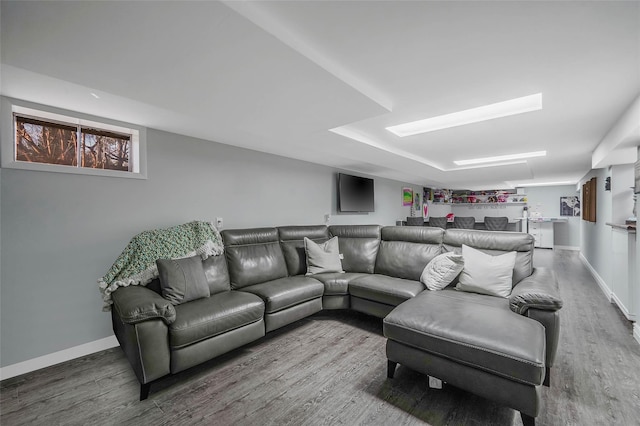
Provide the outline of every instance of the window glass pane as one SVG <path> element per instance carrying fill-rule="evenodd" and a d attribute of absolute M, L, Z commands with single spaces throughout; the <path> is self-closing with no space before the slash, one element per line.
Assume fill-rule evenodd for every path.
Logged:
<path fill-rule="evenodd" d="M 90 168 L 129 171 L 129 159 L 130 145 L 129 136 L 125 135 L 121 136 L 106 133 L 102 134 L 98 132 L 85 132 L 83 128 L 81 149 L 82 159 L 81 167 Z"/>
<path fill-rule="evenodd" d="M 73 166 L 77 166 L 77 130 L 73 127 L 55 124 L 21 117 L 16 117 L 16 160 L 18 161 L 64 165 Z"/>

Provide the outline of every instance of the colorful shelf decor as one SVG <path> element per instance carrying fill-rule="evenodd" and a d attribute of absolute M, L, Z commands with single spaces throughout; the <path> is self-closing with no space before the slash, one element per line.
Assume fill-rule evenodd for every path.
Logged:
<path fill-rule="evenodd" d="M 440 203 L 463 204 L 490 204 L 513 203 L 527 203 L 527 196 L 504 190 L 472 191 L 456 191 L 444 189 L 433 189 L 433 203 Z"/>

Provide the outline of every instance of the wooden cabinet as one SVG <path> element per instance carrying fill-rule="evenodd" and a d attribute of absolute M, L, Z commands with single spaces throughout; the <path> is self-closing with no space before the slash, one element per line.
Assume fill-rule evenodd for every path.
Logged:
<path fill-rule="evenodd" d="M 584 184 L 582 188 L 582 219 L 591 222 L 596 222 L 597 188 L 596 184 L 598 180 L 594 177 Z"/>

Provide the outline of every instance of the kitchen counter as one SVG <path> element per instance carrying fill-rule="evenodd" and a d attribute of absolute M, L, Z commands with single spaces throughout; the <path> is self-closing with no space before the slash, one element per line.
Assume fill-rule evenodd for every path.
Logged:
<path fill-rule="evenodd" d="M 529 222 L 567 222 L 567 218 L 549 217 L 540 217 L 538 218 L 530 217 L 528 218 Z"/>
<path fill-rule="evenodd" d="M 526 218 L 523 218 L 523 225 L 527 226 L 522 229 L 534 236 L 535 241 L 533 246 L 540 248 L 546 248 L 553 249 L 554 245 L 554 225 L 558 223 L 566 223 L 569 221 L 565 218 L 551 217 L 530 217 Z"/>

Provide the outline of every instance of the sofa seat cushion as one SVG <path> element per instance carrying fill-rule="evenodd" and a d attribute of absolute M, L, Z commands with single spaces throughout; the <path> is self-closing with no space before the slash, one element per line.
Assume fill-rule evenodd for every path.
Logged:
<path fill-rule="evenodd" d="M 335 295 L 348 295 L 348 285 L 352 280 L 368 275 L 363 273 L 324 273 L 314 275 L 313 278 L 323 283 L 324 285 L 324 296 Z"/>
<path fill-rule="evenodd" d="M 418 281 L 392 277 L 379 274 L 371 274 L 355 279 L 349 283 L 349 293 L 353 296 L 389 305 L 396 306 L 410 298 L 414 297 L 425 289 L 424 285 Z"/>
<path fill-rule="evenodd" d="M 306 301 L 322 297 L 324 289 L 324 285 L 313 278 L 301 276 L 293 276 L 274 280 L 255 285 L 242 288 L 242 291 L 252 293 L 264 300 L 266 313 L 273 313 L 299 304 Z"/>
<path fill-rule="evenodd" d="M 465 303 L 470 303 L 481 304 L 507 310 L 509 307 L 509 299 L 503 298 L 499 298 L 494 296 L 462 291 L 452 286 L 451 286 L 441 290 L 442 294 Z"/>
<path fill-rule="evenodd" d="M 225 291 L 209 297 L 195 300 L 175 306 L 176 314 L 176 319 L 169 327 L 169 334 L 170 346 L 175 349 L 183 347 L 224 333 L 260 320 L 264 315 L 264 302 L 258 297 L 252 294 L 236 291 Z"/>
<path fill-rule="evenodd" d="M 545 329 L 540 323 L 512 312 L 509 308 L 506 299 L 500 304 L 487 300 L 491 296 L 482 296 L 476 304 L 470 296 L 479 296 L 444 290 L 439 292 L 425 292 L 395 308 L 384 320 L 383 325 L 384 334 L 387 338 L 441 357 L 504 377 L 511 380 L 537 386 L 542 384 L 545 372 Z"/>

